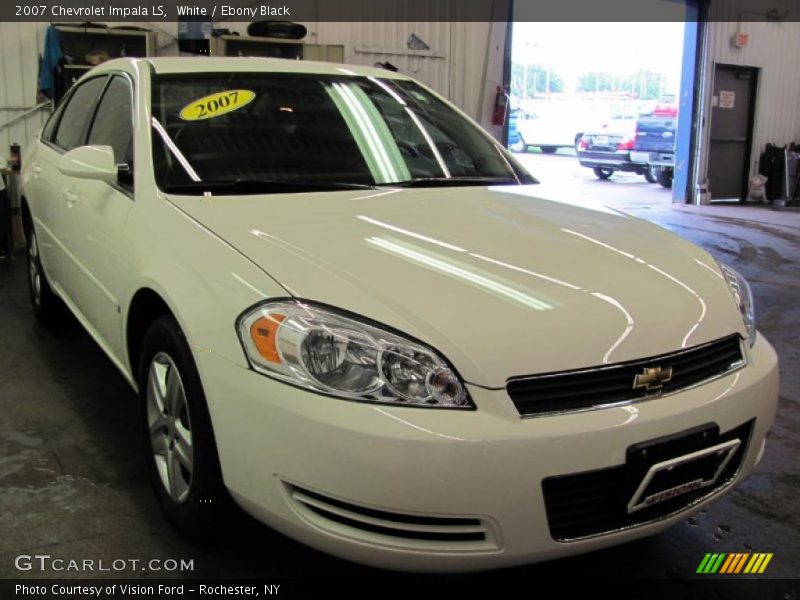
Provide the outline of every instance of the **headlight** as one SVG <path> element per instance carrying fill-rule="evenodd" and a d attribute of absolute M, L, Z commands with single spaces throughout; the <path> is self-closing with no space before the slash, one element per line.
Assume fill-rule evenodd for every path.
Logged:
<path fill-rule="evenodd" d="M 262 304 L 241 316 L 237 325 L 238 333 L 251 366 L 258 372 L 310 390 L 349 399 L 399 405 L 444 408 L 474 408 L 465 388 L 457 374 L 436 352 L 422 345 L 380 328 L 328 310 L 293 301 L 279 301 Z"/>
<path fill-rule="evenodd" d="M 731 267 L 720 262 L 719 266 L 731 292 L 738 309 L 742 315 L 748 334 L 748 341 L 751 347 L 755 340 L 756 334 L 756 330 L 754 308 L 751 290 L 747 282 L 744 277 Z"/>

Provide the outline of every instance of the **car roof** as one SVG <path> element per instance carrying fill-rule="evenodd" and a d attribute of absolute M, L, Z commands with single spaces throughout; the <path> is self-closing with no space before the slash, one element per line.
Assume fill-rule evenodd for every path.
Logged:
<path fill-rule="evenodd" d="M 409 79 L 405 75 L 387 70 L 372 67 L 326 62 L 256 57 L 153 57 L 136 59 L 126 58 L 109 60 L 92 70 L 95 73 L 122 69 L 127 70 L 149 64 L 157 74 L 168 74 L 214 72 L 255 72 L 298 73 L 359 76 L 366 77 L 378 77 L 386 79 Z"/>

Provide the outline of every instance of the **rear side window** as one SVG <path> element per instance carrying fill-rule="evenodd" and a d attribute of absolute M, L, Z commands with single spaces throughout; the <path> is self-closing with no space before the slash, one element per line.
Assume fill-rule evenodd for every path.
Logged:
<path fill-rule="evenodd" d="M 131 98 L 132 90 L 128 81 L 124 77 L 114 76 L 103 95 L 96 113 L 88 139 L 88 145 L 107 145 L 113 148 L 115 160 L 117 164 L 125 163 L 131 166 L 133 145 L 132 109 Z"/>
<path fill-rule="evenodd" d="M 54 132 L 66 105 L 66 102 L 62 102 L 51 115 L 46 123 L 41 136 L 44 141 L 51 142 L 53 141 Z"/>
<path fill-rule="evenodd" d="M 80 85 L 72 94 L 60 120 L 53 142 L 62 149 L 67 150 L 83 145 L 88 124 L 95 107 L 97 99 L 106 82 L 107 77 L 96 77 Z"/>

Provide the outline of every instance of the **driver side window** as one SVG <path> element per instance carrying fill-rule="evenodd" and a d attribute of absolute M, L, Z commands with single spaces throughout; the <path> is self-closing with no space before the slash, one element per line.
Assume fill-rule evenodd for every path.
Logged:
<path fill-rule="evenodd" d="M 71 95 L 67 105 L 58 123 L 57 129 L 53 143 L 62 149 L 68 151 L 80 146 L 84 145 L 86 130 L 98 97 L 107 80 L 106 75 L 90 79 L 79 85 Z"/>
<path fill-rule="evenodd" d="M 101 145 L 110 146 L 113 150 L 116 165 L 127 165 L 130 170 L 130 180 L 121 179 L 120 183 L 123 187 L 132 188 L 133 158 L 132 92 L 132 88 L 128 80 L 124 76 L 114 75 L 109 83 L 101 99 L 92 124 L 87 143 L 91 145 Z"/>

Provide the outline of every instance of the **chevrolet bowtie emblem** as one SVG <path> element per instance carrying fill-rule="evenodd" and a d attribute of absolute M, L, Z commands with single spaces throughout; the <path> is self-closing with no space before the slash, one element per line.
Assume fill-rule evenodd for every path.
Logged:
<path fill-rule="evenodd" d="M 635 376 L 633 387 L 635 389 L 645 388 L 648 391 L 660 390 L 665 383 L 671 380 L 672 376 L 672 367 L 665 368 L 657 367 L 649 368 L 644 368 L 644 372 Z"/>

